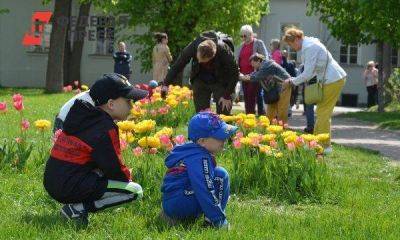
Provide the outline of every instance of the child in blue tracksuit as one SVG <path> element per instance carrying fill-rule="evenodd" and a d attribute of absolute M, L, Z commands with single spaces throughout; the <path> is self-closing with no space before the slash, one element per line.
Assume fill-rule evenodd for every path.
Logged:
<path fill-rule="evenodd" d="M 195 219 L 204 213 L 206 223 L 215 227 L 228 227 L 228 222 L 226 218 L 225 211 L 229 196 L 229 177 L 227 172 L 224 168 L 217 166 L 214 156 L 214 154 L 222 150 L 225 142 L 229 138 L 236 132 L 237 127 L 227 124 L 216 115 L 209 112 L 200 112 L 190 120 L 188 128 L 188 135 L 191 142 L 175 147 L 168 157 L 166 158 L 165 163 L 168 169 L 163 181 L 162 190 L 162 205 L 165 216 L 172 220 Z"/>

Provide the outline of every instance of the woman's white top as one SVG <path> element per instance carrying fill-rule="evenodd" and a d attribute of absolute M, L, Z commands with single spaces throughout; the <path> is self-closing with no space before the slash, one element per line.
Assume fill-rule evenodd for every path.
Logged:
<path fill-rule="evenodd" d="M 57 117 L 63 121 L 65 121 L 65 119 L 67 115 L 74 103 L 77 99 L 83 100 L 87 102 L 88 102 L 94 106 L 95 104 L 91 97 L 90 98 L 89 92 L 90 90 L 84 92 L 82 92 L 76 95 L 64 104 L 60 110 L 60 111 Z"/>
<path fill-rule="evenodd" d="M 317 79 L 324 81 L 324 84 L 327 84 L 335 82 L 347 76 L 346 72 L 343 70 L 323 44 L 317 38 L 309 37 L 304 37 L 302 42 L 301 55 L 301 61 L 304 66 L 304 71 L 299 75 L 291 79 L 294 85 L 298 85 L 307 81 L 311 79 L 315 76 L 317 76 Z M 327 57 L 330 59 L 327 66 Z M 324 73 L 326 67 L 325 81 L 324 78 Z"/>

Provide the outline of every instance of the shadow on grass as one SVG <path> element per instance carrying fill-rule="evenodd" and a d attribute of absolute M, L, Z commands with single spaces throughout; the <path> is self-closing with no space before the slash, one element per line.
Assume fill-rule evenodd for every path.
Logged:
<path fill-rule="evenodd" d="M 28 213 L 26 214 L 21 216 L 22 221 L 25 223 L 38 227 L 39 229 L 48 230 L 64 228 L 67 229 L 81 230 L 87 228 L 87 225 L 83 225 L 73 221 L 68 221 L 59 214 L 55 213 L 36 214 L 32 213 Z"/>

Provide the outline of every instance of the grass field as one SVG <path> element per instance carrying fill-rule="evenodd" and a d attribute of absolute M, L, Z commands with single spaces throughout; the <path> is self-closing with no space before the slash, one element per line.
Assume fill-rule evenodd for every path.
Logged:
<path fill-rule="evenodd" d="M 378 124 L 380 128 L 387 129 L 396 130 L 400 130 L 400 103 L 393 103 L 391 104 L 385 108 L 385 112 L 381 113 L 377 112 L 377 107 L 375 106 L 365 112 L 360 112 L 348 113 L 341 115 L 344 117 L 354 118 L 365 121 L 372 122 Z"/>
<path fill-rule="evenodd" d="M 203 228 L 201 220 L 191 224 L 184 224 L 173 227 L 169 227 L 158 218 L 160 207 L 160 185 L 155 184 L 145 189 L 143 200 L 117 208 L 90 215 L 90 223 L 87 229 L 76 229 L 75 225 L 64 221 L 59 214 L 60 205 L 48 196 L 42 185 L 43 165 L 34 164 L 38 160 L 32 157 L 23 171 L 7 168 L 0 169 L 0 239 L 231 239 L 400 239 L 400 167 L 374 152 L 335 145 L 333 154 L 326 158 L 329 171 L 328 185 L 320 203 L 301 202 L 295 205 L 275 201 L 266 196 L 258 196 L 253 194 L 241 195 L 232 195 L 226 212 L 232 228 L 228 231 Z M 54 116 L 63 103 L 70 98 L 73 94 L 61 94 L 43 95 L 41 90 L 19 89 L 0 89 L 0 101 L 7 100 L 10 109 L 10 100 L 13 92 L 19 92 L 24 95 L 25 110 L 24 117 L 31 122 L 38 119 L 47 119 L 53 121 Z M 1 138 L 15 138 L 18 134 L 18 118 L 14 110 L 9 109 L 9 113 L 0 115 Z M 28 138 L 34 141 L 40 137 L 33 129 L 29 129 Z M 131 161 L 126 161 L 129 166 L 135 168 Z M 164 160 L 160 156 L 158 165 Z M 183 125 L 179 131 L 184 130 Z"/>

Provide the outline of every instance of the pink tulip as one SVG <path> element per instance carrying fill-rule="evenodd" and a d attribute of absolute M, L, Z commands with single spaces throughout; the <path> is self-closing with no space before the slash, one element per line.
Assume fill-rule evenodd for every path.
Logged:
<path fill-rule="evenodd" d="M 78 87 L 79 85 L 79 81 L 77 80 L 74 81 L 74 86 Z"/>
<path fill-rule="evenodd" d="M 163 115 L 168 113 L 169 111 L 170 110 L 166 107 L 162 107 L 158 109 L 158 113 L 162 114 Z"/>
<path fill-rule="evenodd" d="M 281 119 L 278 123 L 278 125 L 283 126 L 284 124 L 282 120 Z"/>
<path fill-rule="evenodd" d="M 257 138 L 251 138 L 251 145 L 254 146 L 259 146 L 259 139 Z"/>
<path fill-rule="evenodd" d="M 54 134 L 52 138 L 52 142 L 55 143 L 60 135 L 61 135 L 62 131 L 61 129 L 58 129 Z"/>
<path fill-rule="evenodd" d="M 21 94 L 17 93 L 18 94 L 14 94 L 12 98 L 13 100 L 13 102 L 18 102 L 23 101 L 23 96 Z"/>
<path fill-rule="evenodd" d="M 242 147 L 241 143 L 239 139 L 233 141 L 233 145 L 235 149 L 240 149 Z"/>
<path fill-rule="evenodd" d="M 278 148 L 278 144 L 275 140 L 271 140 L 269 143 L 269 145 L 273 148 Z"/>
<path fill-rule="evenodd" d="M 123 152 L 128 146 L 128 144 L 125 140 L 121 139 L 120 140 L 120 147 Z"/>
<path fill-rule="evenodd" d="M 289 142 L 288 144 L 287 142 L 287 147 L 289 151 L 294 151 L 296 148 L 295 144 L 293 142 Z"/>
<path fill-rule="evenodd" d="M 181 145 L 185 143 L 185 137 L 183 135 L 179 135 L 175 137 L 174 141 L 177 145 Z"/>
<path fill-rule="evenodd" d="M 14 108 L 18 111 L 22 111 L 24 108 L 23 102 L 21 101 L 15 101 L 13 104 Z"/>
<path fill-rule="evenodd" d="M 289 126 L 286 122 L 283 126 L 284 129 L 287 129 Z"/>
<path fill-rule="evenodd" d="M 299 136 L 299 137 L 296 138 L 296 145 L 303 145 L 305 143 L 304 138 L 303 138 Z"/>
<path fill-rule="evenodd" d="M 275 125 L 278 123 L 277 119 L 275 117 L 272 121 L 272 124 Z"/>
<path fill-rule="evenodd" d="M 235 138 L 240 139 L 241 137 L 242 139 L 244 135 L 243 132 L 240 131 L 236 133 Z"/>
<path fill-rule="evenodd" d="M 156 116 L 157 114 L 156 110 L 152 109 L 151 111 L 150 109 L 150 113 L 152 116 Z"/>
<path fill-rule="evenodd" d="M 7 112 L 7 106 L 6 102 L 0 102 L 0 113 L 3 113 Z"/>
<path fill-rule="evenodd" d="M 134 157 L 135 155 L 137 157 L 142 155 L 143 153 L 143 151 L 141 147 L 137 147 L 134 149 L 133 150 Z"/>
<path fill-rule="evenodd" d="M 20 143 L 24 140 L 22 138 L 18 137 L 16 139 L 15 137 L 15 141 L 18 143 Z"/>
<path fill-rule="evenodd" d="M 162 134 L 164 135 L 162 135 L 159 137 L 160 141 L 163 146 L 167 146 L 171 143 L 170 139 L 168 135 Z"/>
<path fill-rule="evenodd" d="M 309 142 L 309 148 L 312 149 L 317 147 L 318 146 L 318 142 L 315 140 L 313 140 Z"/>
<path fill-rule="evenodd" d="M 156 154 L 158 152 L 157 148 L 150 148 L 149 150 L 149 154 Z"/>
<path fill-rule="evenodd" d="M 22 130 L 24 130 L 24 131 L 29 129 L 30 125 L 29 121 L 25 119 L 23 121 L 22 119 L 21 126 Z"/>

